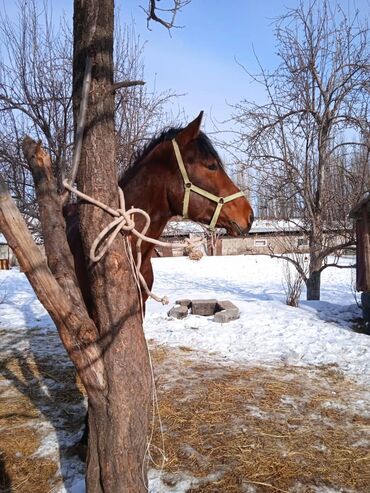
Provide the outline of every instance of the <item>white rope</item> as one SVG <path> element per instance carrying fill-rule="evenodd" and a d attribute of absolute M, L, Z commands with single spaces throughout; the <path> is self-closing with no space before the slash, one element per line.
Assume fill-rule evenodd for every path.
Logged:
<path fill-rule="evenodd" d="M 167 296 L 159 297 L 150 291 L 146 282 L 140 271 L 142 261 L 141 246 L 142 240 L 160 246 L 167 247 L 169 243 L 154 239 L 146 235 L 149 228 L 151 219 L 148 213 L 141 209 L 132 207 L 126 211 L 123 191 L 118 186 L 119 198 L 119 209 L 114 209 L 99 201 L 79 191 L 71 186 L 66 179 L 63 182 L 64 187 L 86 201 L 97 206 L 107 212 L 115 218 L 99 233 L 93 242 L 90 249 L 89 256 L 92 262 L 97 262 L 103 257 L 110 247 L 119 233 L 123 232 L 130 233 L 137 237 L 136 250 L 137 254 L 136 265 L 137 274 L 141 285 L 148 296 L 165 305 L 169 303 Z M 177 248 L 187 248 L 190 250 L 199 246 L 205 242 L 201 240 L 184 239 L 186 240 L 183 242 L 170 243 L 171 246 Z M 145 220 L 144 226 L 140 232 L 135 227 L 134 217 L 136 213 L 143 216 Z M 104 242 L 103 246 L 100 245 Z"/>
<path fill-rule="evenodd" d="M 87 56 L 82 88 L 80 108 L 77 121 L 74 146 L 73 150 L 72 163 L 69 181 L 72 185 L 75 182 L 78 170 L 82 147 L 82 142 L 85 126 L 89 92 L 90 91 L 92 68 L 92 59 Z M 69 197 L 68 193 L 64 191 L 61 196 L 63 206 L 67 201 Z"/>

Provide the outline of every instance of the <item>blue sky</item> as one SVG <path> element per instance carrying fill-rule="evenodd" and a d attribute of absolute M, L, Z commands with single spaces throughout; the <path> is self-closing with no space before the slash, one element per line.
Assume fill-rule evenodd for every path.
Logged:
<path fill-rule="evenodd" d="M 145 15 L 136 0 L 122 2 L 122 19 L 132 17 L 135 22 L 135 27 L 142 39 L 147 41 L 145 52 L 146 77 L 149 83 L 155 75 L 156 84 L 159 89 L 169 88 L 185 95 L 178 100 L 178 105 L 184 108 L 186 114 L 190 117 L 196 116 L 202 108 L 205 112 L 206 127 L 212 130 L 211 119 L 221 121 L 230 117 L 231 109 L 229 105 L 254 92 L 254 97 L 261 97 L 259 88 L 251 86 L 249 79 L 237 61 L 252 70 L 256 68 L 253 46 L 260 57 L 270 65 L 274 63 L 273 37 L 271 26 L 272 18 L 280 13 L 280 2 L 234 0 L 229 2 L 210 0 L 194 0 L 178 15 L 177 24 L 185 27 L 171 30 L 171 38 L 163 26 L 151 23 L 152 32 L 146 29 Z"/>
<path fill-rule="evenodd" d="M 121 22 L 134 23 L 136 32 L 146 44 L 144 53 L 145 65 L 145 78 L 150 89 L 155 85 L 158 90 L 171 90 L 185 95 L 179 99 L 177 104 L 190 117 L 196 116 L 202 108 L 206 114 L 206 129 L 212 129 L 211 120 L 222 121 L 230 117 L 231 111 L 230 104 L 236 103 L 244 97 L 253 100 L 263 100 L 263 94 L 260 88 L 251 82 L 238 61 L 252 72 L 257 70 L 255 51 L 264 67 L 273 68 L 277 62 L 272 23 L 273 19 L 286 11 L 286 7 L 298 6 L 299 0 L 231 0 L 227 2 L 220 0 L 194 0 L 178 15 L 177 24 L 185 27 L 178 29 L 173 29 L 171 38 L 163 26 L 151 22 L 151 31 L 146 28 L 146 17 L 140 5 L 146 6 L 148 0 L 116 0 L 116 6 L 120 11 Z M 55 20 L 64 11 L 72 23 L 73 0 L 50 0 Z M 358 8 L 361 16 L 366 16 L 370 11 L 370 0 L 339 0 L 345 12 Z M 15 6 L 6 2 L 5 7 L 10 14 L 14 13 Z M 172 4 L 171 0 L 161 0 L 161 6 Z M 174 113 L 177 109 L 175 104 Z"/>

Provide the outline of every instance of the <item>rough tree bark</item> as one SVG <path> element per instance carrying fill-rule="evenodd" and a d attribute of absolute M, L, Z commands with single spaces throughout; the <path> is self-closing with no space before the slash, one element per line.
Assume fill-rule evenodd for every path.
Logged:
<path fill-rule="evenodd" d="M 146 492 L 146 479 L 142 477 L 142 467 L 145 453 L 150 401 L 151 377 L 142 323 L 138 293 L 123 241 L 120 237 L 99 263 L 90 266 L 89 275 L 94 306 L 94 320 L 98 330 L 107 386 L 106 392 L 89 390 L 89 439 L 87 459 L 87 489 L 89 493 Z M 113 44 L 114 0 L 74 0 L 74 30 L 73 93 L 75 117 L 78 111 L 84 71 L 87 55 L 93 58 L 92 79 L 79 172 L 77 181 L 80 190 L 113 207 L 118 207 L 117 174 L 115 152 L 113 75 Z M 80 211 L 80 223 L 86 256 L 95 237 L 110 219 L 99 209 L 89 205 L 82 205 Z"/>

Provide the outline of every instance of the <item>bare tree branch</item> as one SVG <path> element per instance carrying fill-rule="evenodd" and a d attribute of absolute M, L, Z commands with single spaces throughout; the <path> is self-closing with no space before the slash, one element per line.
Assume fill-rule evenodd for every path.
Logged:
<path fill-rule="evenodd" d="M 136 86 L 141 85 L 145 85 L 145 82 L 141 80 L 134 80 L 132 81 L 127 81 L 117 82 L 112 85 L 112 91 L 114 92 L 118 90 L 118 89 Z"/>
<path fill-rule="evenodd" d="M 319 272 L 321 272 L 325 269 L 329 267 L 333 267 L 341 269 L 356 268 L 356 264 L 340 265 L 339 265 L 335 263 L 329 263 L 324 265 L 320 268 Z"/>
<path fill-rule="evenodd" d="M 162 25 L 169 30 L 173 28 L 182 27 L 175 25 L 176 16 L 180 12 L 182 8 L 191 3 L 191 0 L 173 0 L 173 8 L 163 9 L 157 6 L 159 0 L 149 0 L 148 6 L 147 8 L 141 7 L 147 15 L 147 21 L 148 29 L 150 21 L 154 21 Z M 166 21 L 163 17 L 163 15 L 169 15 L 170 19 Z M 158 16 L 158 11 L 160 13 Z"/>
<path fill-rule="evenodd" d="M 282 259 L 292 264 L 296 268 L 302 279 L 306 284 L 307 282 L 307 276 L 304 270 L 298 261 L 290 256 L 285 254 L 276 254 L 272 252 L 268 255 L 272 258 L 275 258 Z"/>
<path fill-rule="evenodd" d="M 65 347 L 70 349 L 70 357 L 78 369 L 84 384 L 88 390 L 100 386 L 104 389 L 104 373 L 100 362 L 99 349 L 90 335 L 96 331 L 94 324 L 84 311 L 80 309 L 65 292 L 60 278 L 58 283 L 51 271 L 45 258 L 35 243 L 22 217 L 8 191 L 3 178 L 0 174 L 0 219 L 1 229 L 9 244 L 15 252 L 22 268 L 40 301 L 46 308 L 56 324 L 61 339 Z"/>

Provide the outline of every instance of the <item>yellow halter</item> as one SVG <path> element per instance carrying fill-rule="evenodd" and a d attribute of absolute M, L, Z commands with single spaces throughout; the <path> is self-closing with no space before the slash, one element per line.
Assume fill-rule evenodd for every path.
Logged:
<path fill-rule="evenodd" d="M 219 197 L 195 185 L 190 181 L 177 143 L 175 139 L 172 139 L 172 142 L 177 161 L 184 183 L 184 188 L 183 211 L 182 215 L 184 219 L 188 218 L 188 210 L 191 191 L 209 199 L 217 204 L 209 225 L 209 229 L 213 231 L 217 222 L 223 205 L 239 197 L 244 197 L 242 190 L 226 197 Z"/>

